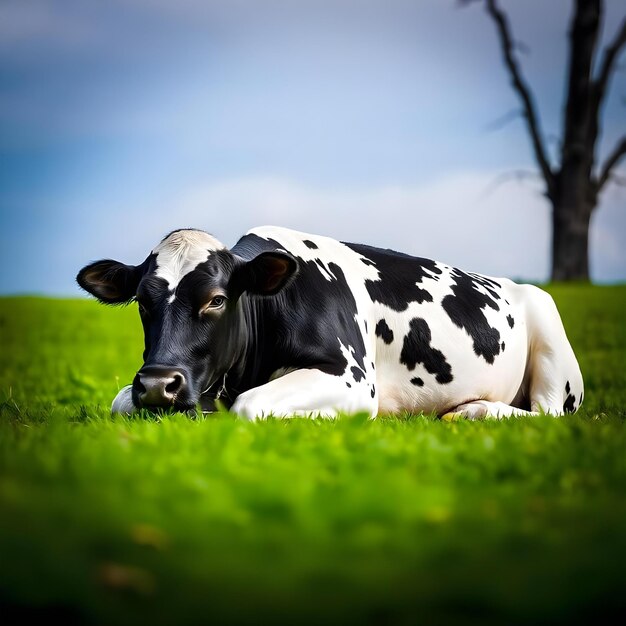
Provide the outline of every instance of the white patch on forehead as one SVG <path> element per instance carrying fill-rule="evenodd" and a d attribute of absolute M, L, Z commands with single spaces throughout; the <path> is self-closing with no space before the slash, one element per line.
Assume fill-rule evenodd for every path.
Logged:
<path fill-rule="evenodd" d="M 175 289 L 185 275 L 192 271 L 201 263 L 207 260 L 212 253 L 218 250 L 225 249 L 224 245 L 211 235 L 203 231 L 197 230 L 180 230 L 169 235 L 151 252 L 156 255 L 156 267 L 155 275 L 166 280 L 170 289 Z M 170 297 L 169 302 L 173 301 L 175 294 Z"/>

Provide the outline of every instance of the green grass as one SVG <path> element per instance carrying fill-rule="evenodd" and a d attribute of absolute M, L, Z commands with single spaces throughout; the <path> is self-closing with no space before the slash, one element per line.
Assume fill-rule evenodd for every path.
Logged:
<path fill-rule="evenodd" d="M 135 309 L 108 309 L 87 301 L 14 298 L 0 300 L 1 389 L 0 426 L 0 620 L 59 617 L 64 623 L 131 624 L 255 623 L 358 624 L 468 623 L 487 624 L 592 622 L 626 608 L 623 591 L 626 557 L 626 287 L 552 286 L 585 377 L 586 395 L 582 411 L 570 417 L 445 423 L 427 415 L 369 421 L 358 415 L 337 420 L 272 420 L 250 425 L 226 415 L 113 418 L 107 413 L 112 398 L 140 364 L 142 339 Z"/>

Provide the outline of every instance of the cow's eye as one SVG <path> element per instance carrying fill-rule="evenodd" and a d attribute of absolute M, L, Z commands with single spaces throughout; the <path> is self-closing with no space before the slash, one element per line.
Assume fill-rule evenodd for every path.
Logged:
<path fill-rule="evenodd" d="M 222 296 L 215 296 L 206 304 L 200 309 L 200 314 L 206 313 L 210 311 L 214 311 L 222 308 L 226 301 L 226 297 Z"/>
<path fill-rule="evenodd" d="M 138 302 L 138 309 L 141 316 L 143 316 L 147 314 L 147 310 L 145 306 L 140 302 Z"/>

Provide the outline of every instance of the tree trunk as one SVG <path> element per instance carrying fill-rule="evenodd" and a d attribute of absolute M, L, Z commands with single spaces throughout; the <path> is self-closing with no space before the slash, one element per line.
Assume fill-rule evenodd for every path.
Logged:
<path fill-rule="evenodd" d="M 567 95 L 565 110 L 560 169 L 556 171 L 552 199 L 553 208 L 552 219 L 552 281 L 589 281 L 588 253 L 589 249 L 589 228 L 592 209 L 596 202 L 591 181 L 595 148 L 598 132 L 598 108 L 594 106 L 592 72 L 593 59 L 598 41 L 601 11 L 601 0 L 576 0 L 570 32 L 570 47 Z"/>
<path fill-rule="evenodd" d="M 589 282 L 588 252 L 589 248 L 589 231 L 590 221 L 593 205 L 578 198 L 575 204 L 558 199 L 553 202 L 552 213 L 552 281 L 580 281 Z"/>
<path fill-rule="evenodd" d="M 598 71 L 594 74 L 594 61 L 597 51 L 603 8 L 603 0 L 575 0 L 569 36 L 569 65 L 561 145 L 560 164 L 552 164 L 546 151 L 533 96 L 522 75 L 515 53 L 515 41 L 511 34 L 506 14 L 500 9 L 498 0 L 485 0 L 485 8 L 495 23 L 505 64 L 510 76 L 512 84 L 520 99 L 536 161 L 545 182 L 545 194 L 552 204 L 552 254 L 551 281 L 589 281 L 589 233 L 590 219 L 598 201 L 598 195 L 611 176 L 612 170 L 626 154 L 626 135 L 621 138 L 602 166 L 596 164 L 596 146 L 600 131 L 600 115 L 608 84 L 622 49 L 626 44 L 626 17 L 622 22 L 612 42 L 604 48 Z"/>

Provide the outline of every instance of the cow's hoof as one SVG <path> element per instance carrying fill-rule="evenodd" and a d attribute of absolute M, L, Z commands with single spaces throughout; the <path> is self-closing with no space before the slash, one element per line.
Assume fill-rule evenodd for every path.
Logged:
<path fill-rule="evenodd" d="M 111 408 L 111 414 L 131 414 L 137 410 L 132 400 L 132 385 L 127 385 L 120 390 L 113 401 Z"/>
<path fill-rule="evenodd" d="M 441 416 L 441 420 L 448 422 L 453 422 L 457 421 L 464 416 L 460 413 L 456 412 L 449 412 Z"/>
<path fill-rule="evenodd" d="M 480 420 L 489 417 L 498 417 L 496 413 L 490 411 L 492 403 L 478 400 L 476 401 L 470 402 L 457 406 L 453 411 L 446 414 L 447 415 L 453 415 L 471 420 Z"/>

